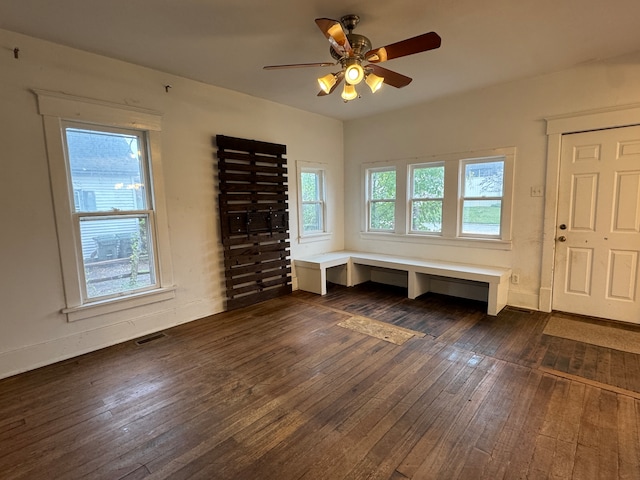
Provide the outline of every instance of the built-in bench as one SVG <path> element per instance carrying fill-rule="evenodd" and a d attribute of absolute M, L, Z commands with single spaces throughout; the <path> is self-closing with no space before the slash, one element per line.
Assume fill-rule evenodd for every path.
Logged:
<path fill-rule="evenodd" d="M 302 258 L 293 258 L 299 289 L 322 295 L 327 293 L 327 280 L 340 285 L 352 286 L 372 280 L 372 272 L 378 269 L 406 272 L 407 279 L 408 297 L 413 299 L 432 290 L 431 283 L 443 278 L 455 279 L 471 282 L 482 282 L 488 289 L 486 299 L 488 303 L 487 314 L 496 315 L 506 306 L 511 272 L 508 268 L 419 259 L 371 253 L 340 251 L 320 254 Z"/>

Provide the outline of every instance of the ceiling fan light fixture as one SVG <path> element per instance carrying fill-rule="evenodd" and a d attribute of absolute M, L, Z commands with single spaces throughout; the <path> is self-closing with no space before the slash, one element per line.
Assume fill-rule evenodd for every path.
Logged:
<path fill-rule="evenodd" d="M 345 70 L 345 80 L 348 84 L 353 85 L 357 85 L 363 80 L 365 72 L 361 65 L 357 63 L 352 64 L 347 66 Z"/>
<path fill-rule="evenodd" d="M 349 101 L 355 99 L 358 95 L 356 91 L 355 86 L 348 83 L 345 83 L 343 91 L 341 95 L 341 96 L 345 101 Z"/>
<path fill-rule="evenodd" d="M 337 79 L 335 74 L 331 73 L 317 79 L 321 90 L 328 94 L 330 93 L 332 88 L 336 83 Z"/>
<path fill-rule="evenodd" d="M 370 73 L 366 76 L 365 81 L 373 93 L 377 91 L 381 88 L 384 81 L 384 78 L 377 75 L 373 73 Z"/>

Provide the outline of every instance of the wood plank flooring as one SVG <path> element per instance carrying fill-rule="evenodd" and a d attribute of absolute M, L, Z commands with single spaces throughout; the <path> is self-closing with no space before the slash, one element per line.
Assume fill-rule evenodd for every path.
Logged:
<path fill-rule="evenodd" d="M 487 317 L 482 303 L 432 295 L 410 301 L 403 290 L 368 284 L 354 288 L 332 287 L 325 298 L 299 291 L 263 304 L 213 316 L 165 331 L 167 336 L 139 345 L 132 341 L 0 381 L 0 479 L 392 479 L 640 479 L 640 359 L 635 355 L 542 335 L 548 314 L 507 308 L 496 317 Z M 336 326 L 352 315 L 368 316 L 427 334 L 399 346 Z"/>

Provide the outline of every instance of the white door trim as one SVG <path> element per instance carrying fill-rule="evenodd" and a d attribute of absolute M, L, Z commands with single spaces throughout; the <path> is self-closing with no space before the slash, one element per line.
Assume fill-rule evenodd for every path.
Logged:
<path fill-rule="evenodd" d="M 628 105 L 585 111 L 545 118 L 547 125 L 547 156 L 546 193 L 544 213 L 543 239 L 541 269 L 541 281 L 539 293 L 539 310 L 549 313 L 552 309 L 552 297 L 555 259 L 555 238 L 557 218 L 562 134 L 636 125 L 640 125 L 640 104 Z"/>

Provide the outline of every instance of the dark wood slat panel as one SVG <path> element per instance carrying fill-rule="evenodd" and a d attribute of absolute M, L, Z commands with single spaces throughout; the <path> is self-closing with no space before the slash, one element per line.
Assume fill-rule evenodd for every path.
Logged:
<path fill-rule="evenodd" d="M 242 163 L 246 164 L 259 162 L 264 164 L 269 163 L 278 164 L 282 163 L 283 157 L 279 155 L 272 155 L 253 152 L 244 152 L 228 150 L 221 150 L 218 157 L 230 163 Z"/>
<path fill-rule="evenodd" d="M 259 175 L 255 173 L 230 173 L 221 171 L 219 177 L 220 181 L 228 182 L 253 183 L 257 182 L 262 184 L 263 183 L 285 184 L 288 180 L 287 175 Z"/>
<path fill-rule="evenodd" d="M 247 305 L 252 301 L 261 301 L 265 298 L 263 290 L 291 291 L 291 275 L 288 235 L 289 226 L 287 206 L 288 194 L 286 160 L 283 156 L 286 152 L 286 146 L 231 137 L 217 136 L 218 156 L 219 203 L 221 232 L 223 245 L 227 294 L 227 308 L 237 305 Z M 234 301 L 242 295 L 242 303 Z"/>
<path fill-rule="evenodd" d="M 228 292 L 231 298 L 235 298 L 240 295 L 251 292 L 261 292 L 265 290 L 268 290 L 272 287 L 276 287 L 281 285 L 290 283 L 291 279 L 287 276 L 281 276 L 281 277 L 263 281 L 259 280 L 246 285 L 238 279 L 234 278 L 234 282 Z"/>
<path fill-rule="evenodd" d="M 251 255 L 258 255 L 262 253 L 276 252 L 287 253 L 289 252 L 285 249 L 288 249 L 290 245 L 288 241 L 282 241 L 272 244 L 265 244 L 244 246 L 244 245 L 228 249 L 226 253 L 227 258 L 233 258 Z"/>
<path fill-rule="evenodd" d="M 229 299 L 227 302 L 227 306 L 228 310 L 232 310 L 245 307 L 286 295 L 292 293 L 292 288 L 290 284 L 282 287 L 264 291 L 259 293 L 243 297 L 239 297 L 234 299 Z"/>
<path fill-rule="evenodd" d="M 288 191 L 288 187 L 285 185 L 272 185 L 250 184 L 221 184 L 220 189 L 223 193 L 232 192 L 245 192 L 250 193 L 254 192 L 259 193 L 268 192 L 279 193 L 283 193 Z"/>
<path fill-rule="evenodd" d="M 252 172 L 270 174 L 279 174 L 285 176 L 288 174 L 288 169 L 279 163 L 278 166 L 260 165 L 251 164 L 236 162 L 230 162 L 223 158 L 220 158 L 219 163 L 224 171 L 229 172 Z"/>
<path fill-rule="evenodd" d="M 227 161 L 228 164 L 241 163 L 269 166 L 277 166 L 286 164 L 286 159 L 280 156 L 274 156 L 256 153 L 244 153 L 229 151 L 219 151 L 218 157 Z"/>
<path fill-rule="evenodd" d="M 242 203 L 228 204 L 227 207 L 228 208 L 227 212 L 230 214 L 236 213 L 257 212 L 267 212 L 271 210 L 278 212 L 286 212 L 288 207 L 287 203 L 278 203 L 267 202 L 263 203 Z"/>
<path fill-rule="evenodd" d="M 263 252 L 259 254 L 242 257 L 238 258 L 232 257 L 225 257 L 225 268 L 230 269 L 234 267 L 251 264 L 254 264 L 266 261 L 274 260 L 283 259 L 288 256 L 288 252 L 275 251 L 273 252 Z"/>
<path fill-rule="evenodd" d="M 230 192 L 226 193 L 220 194 L 219 199 L 224 202 L 230 203 L 239 202 L 245 202 L 249 201 L 254 202 L 286 202 L 288 199 L 288 193 L 267 193 L 245 192 Z"/>
<path fill-rule="evenodd" d="M 282 268 L 287 267 L 290 263 L 290 261 L 286 259 L 279 259 L 274 261 L 263 261 L 259 263 L 247 265 L 236 267 L 230 266 L 231 270 L 234 276 L 237 275 L 241 275 L 249 273 L 264 271 Z"/>
<path fill-rule="evenodd" d="M 250 282 L 257 282 L 262 280 L 279 276 L 286 276 L 291 274 L 291 267 L 287 265 L 280 267 L 263 268 L 262 263 L 249 266 L 238 267 L 241 268 L 246 268 L 251 267 L 262 268 L 262 270 L 257 270 L 241 273 L 235 270 L 233 278 L 226 279 L 227 286 L 231 288 Z"/>
<path fill-rule="evenodd" d="M 219 149 L 228 150 L 235 150 L 241 152 L 254 152 L 272 155 L 286 155 L 286 146 L 284 145 L 254 140 L 244 139 L 220 135 L 216 135 L 216 144 Z"/>
<path fill-rule="evenodd" d="M 285 211 L 274 211 L 270 209 L 266 211 L 255 212 L 251 211 L 247 212 L 236 212 L 228 214 L 221 218 L 222 223 L 228 236 L 239 235 L 249 235 L 261 232 L 267 232 L 271 233 L 278 232 L 286 232 L 288 229 L 288 213 Z"/>
<path fill-rule="evenodd" d="M 289 234 L 285 232 L 286 233 L 264 233 L 254 234 L 247 236 L 246 235 L 227 238 L 223 240 L 223 245 L 230 247 L 241 245 L 254 244 L 268 244 L 277 242 L 283 240 L 289 240 Z"/>

